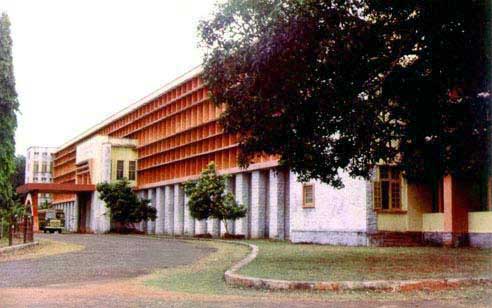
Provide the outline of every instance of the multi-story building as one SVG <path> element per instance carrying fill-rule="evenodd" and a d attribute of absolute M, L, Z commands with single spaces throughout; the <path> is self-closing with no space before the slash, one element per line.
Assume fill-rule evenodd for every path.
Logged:
<path fill-rule="evenodd" d="M 234 234 L 254 238 L 265 237 L 279 239 L 289 239 L 294 242 L 309 242 L 347 245 L 436 243 L 453 244 L 464 243 L 463 239 L 475 246 L 492 246 L 492 186 L 490 182 L 485 186 L 486 198 L 478 200 L 475 195 L 473 181 L 456 179 L 448 176 L 431 186 L 407 183 L 396 166 L 377 166 L 371 180 L 356 179 L 343 175 L 345 187 L 338 190 L 317 181 L 300 182 L 294 173 L 280 166 L 275 156 L 258 155 L 247 169 L 241 169 L 237 164 L 238 145 L 236 136 L 225 134 L 217 122 L 222 110 L 213 104 L 201 77 L 201 68 L 196 68 L 62 145 L 54 154 L 54 185 L 50 191 L 64 192 L 55 195 L 55 206 L 65 209 L 69 230 L 85 232 L 106 232 L 111 228 L 106 208 L 91 185 L 124 177 L 129 178 L 140 195 L 149 199 L 157 211 L 157 221 L 148 223 L 146 230 L 150 233 L 188 235 L 209 233 L 217 237 L 226 230 L 217 220 L 198 221 L 191 218 L 187 206 L 187 200 L 181 185 L 184 181 L 198 177 L 201 170 L 211 161 L 215 162 L 220 172 L 233 175 L 228 186 L 239 202 L 248 206 L 248 215 L 229 226 Z M 40 187 L 24 188 L 33 191 Z"/>
<path fill-rule="evenodd" d="M 56 150 L 56 147 L 31 146 L 27 150 L 26 156 L 25 175 L 25 183 L 53 183 L 53 154 Z M 42 204 L 46 202 L 51 203 L 52 201 L 52 197 L 50 193 L 40 193 L 38 197 L 39 203 Z"/>

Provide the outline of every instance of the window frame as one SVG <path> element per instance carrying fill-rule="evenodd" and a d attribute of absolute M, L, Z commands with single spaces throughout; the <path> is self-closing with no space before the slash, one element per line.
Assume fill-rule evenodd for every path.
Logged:
<path fill-rule="evenodd" d="M 136 181 L 137 167 L 137 162 L 136 160 L 132 160 L 128 162 L 128 177 L 129 181 Z"/>
<path fill-rule="evenodd" d="M 402 198 L 403 188 L 403 184 L 401 172 L 398 168 L 398 166 L 392 165 L 378 165 L 376 172 L 376 178 L 373 182 L 373 207 L 374 211 L 399 213 L 406 212 L 403 208 L 403 202 Z M 388 208 L 383 208 L 383 183 L 388 183 L 387 197 L 388 201 Z M 398 206 L 394 206 L 395 197 L 393 192 L 396 184 L 398 188 L 398 202 L 399 202 Z M 383 178 L 381 176 L 381 167 L 387 168 L 387 176 Z M 396 179 L 393 174 L 396 170 L 398 172 L 398 176 Z"/>
<path fill-rule="evenodd" d="M 303 183 L 302 188 L 302 208 L 308 209 L 311 208 L 315 208 L 315 187 L 314 183 Z M 309 203 L 306 202 L 306 188 L 310 188 L 311 190 L 311 202 Z"/>
<path fill-rule="evenodd" d="M 124 177 L 124 160 L 116 160 L 116 180 L 122 180 Z M 121 169 L 120 171 L 119 165 L 121 162 Z M 121 175 L 120 174 L 121 171 Z"/>

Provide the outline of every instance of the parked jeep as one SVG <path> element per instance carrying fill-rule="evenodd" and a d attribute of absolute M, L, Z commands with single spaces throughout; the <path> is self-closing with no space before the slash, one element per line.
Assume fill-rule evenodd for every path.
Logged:
<path fill-rule="evenodd" d="M 64 226 L 65 221 L 64 214 L 63 210 L 57 209 L 58 210 L 52 209 L 44 209 L 38 211 L 38 217 L 40 229 L 42 231 L 45 233 L 49 232 L 52 233 L 59 232 L 57 233 L 62 233 Z"/>

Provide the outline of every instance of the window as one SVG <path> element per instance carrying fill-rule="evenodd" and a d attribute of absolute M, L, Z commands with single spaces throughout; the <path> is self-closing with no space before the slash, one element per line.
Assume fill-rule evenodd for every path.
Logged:
<path fill-rule="evenodd" d="M 35 176 L 33 179 L 34 182 L 37 182 L 38 180 L 37 176 L 36 178 Z"/>
<path fill-rule="evenodd" d="M 397 210 L 401 209 L 401 182 L 400 171 L 397 167 L 391 166 L 379 166 L 377 179 L 374 183 L 374 208 L 384 210 Z"/>
<path fill-rule="evenodd" d="M 117 166 L 116 175 L 116 179 L 119 180 L 123 179 L 124 175 L 124 161 L 122 160 L 117 160 Z"/>
<path fill-rule="evenodd" d="M 41 182 L 46 182 L 46 178 L 44 177 L 42 177 L 41 180 Z"/>
<path fill-rule="evenodd" d="M 314 208 L 314 184 L 304 184 L 303 187 L 303 208 Z"/>
<path fill-rule="evenodd" d="M 50 168 L 49 172 L 52 173 L 53 173 L 53 162 L 50 162 Z"/>
<path fill-rule="evenodd" d="M 134 181 L 136 178 L 136 161 L 129 161 L 129 179 L 130 181 Z"/>
<path fill-rule="evenodd" d="M 34 161 L 33 170 L 34 173 L 38 173 L 39 171 L 39 166 L 38 161 Z"/>
<path fill-rule="evenodd" d="M 42 162 L 42 167 L 41 172 L 45 173 L 49 171 L 47 169 L 48 167 L 47 162 Z"/>

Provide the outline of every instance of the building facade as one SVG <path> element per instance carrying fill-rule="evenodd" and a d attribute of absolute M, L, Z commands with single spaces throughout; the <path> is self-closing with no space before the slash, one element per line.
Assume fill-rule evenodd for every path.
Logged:
<path fill-rule="evenodd" d="M 389 166 L 376 167 L 371 180 L 355 179 L 343 174 L 345 188 L 337 189 L 316 181 L 300 182 L 295 173 L 279 166 L 276 156 L 258 155 L 246 170 L 237 165 L 238 145 L 237 136 L 225 134 L 217 121 L 223 110 L 213 104 L 201 77 L 201 68 L 196 68 L 100 123 L 58 148 L 54 154 L 54 184 L 84 185 L 129 178 L 140 196 L 151 200 L 151 205 L 157 209 L 157 221 L 141 223 L 138 228 L 149 233 L 180 235 L 194 235 L 207 233 L 217 237 L 225 232 L 224 223 L 212 219 L 199 221 L 190 217 L 182 182 L 198 177 L 202 169 L 211 161 L 215 162 L 219 172 L 233 175 L 228 185 L 238 201 L 249 208 L 246 217 L 229 224 L 228 229 L 235 234 L 253 238 L 288 239 L 295 242 L 348 245 L 374 245 L 424 243 L 424 239 L 441 237 L 444 243 L 449 235 L 453 238 L 468 237 L 479 225 L 481 244 L 487 245 L 487 239 L 492 234 L 490 210 L 477 214 L 456 210 L 469 205 L 458 193 L 459 186 L 450 187 L 447 179 L 442 181 L 442 217 L 432 212 L 428 189 L 406 183 L 399 172 Z M 108 232 L 111 227 L 106 208 L 96 191 L 75 193 L 55 194 L 55 206 L 65 210 L 67 230 L 83 232 Z M 457 226 L 466 215 L 467 229 Z"/>
<path fill-rule="evenodd" d="M 53 155 L 56 150 L 56 147 L 31 146 L 27 150 L 26 154 L 25 177 L 25 183 L 53 183 Z M 40 204 L 52 202 L 52 195 L 48 193 L 41 193 L 38 198 Z"/>

